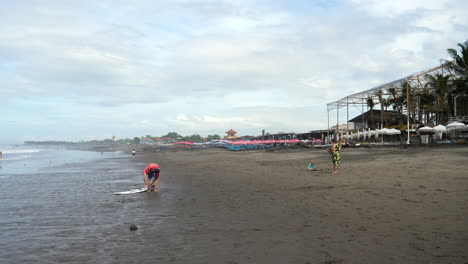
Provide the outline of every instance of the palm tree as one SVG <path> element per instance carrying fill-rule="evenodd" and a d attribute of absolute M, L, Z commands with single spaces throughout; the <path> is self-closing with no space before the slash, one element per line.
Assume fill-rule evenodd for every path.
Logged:
<path fill-rule="evenodd" d="M 432 112 L 434 104 L 435 98 L 434 94 L 432 94 L 428 92 L 423 92 L 425 93 L 420 94 L 419 98 L 420 110 L 420 120 L 424 120 L 425 123 L 429 123 L 431 118 L 430 117 L 430 113 Z M 424 118 L 421 117 L 424 115 Z"/>
<path fill-rule="evenodd" d="M 436 73 L 435 75 L 429 75 L 425 76 L 429 79 L 429 83 L 434 89 L 434 94 L 436 98 L 436 120 L 439 124 L 447 119 L 449 117 L 446 117 L 448 101 L 447 100 L 447 96 L 449 93 L 449 89 L 448 82 L 451 75 L 444 75 L 440 73 Z"/>
<path fill-rule="evenodd" d="M 461 49 L 461 54 L 459 55 L 456 50 L 451 48 L 447 49 L 447 51 L 451 57 L 452 57 L 453 61 L 449 63 L 449 68 L 453 70 L 457 74 L 467 80 L 468 76 L 468 41 L 467 41 L 463 44 L 459 43 L 457 44 Z"/>
<path fill-rule="evenodd" d="M 375 94 L 377 94 L 379 102 L 380 102 L 381 113 L 380 122 L 380 128 L 383 128 L 384 116 L 384 103 L 385 99 L 383 97 L 383 92 L 384 91 L 380 90 Z"/>
<path fill-rule="evenodd" d="M 407 115 L 408 120 L 411 120 L 411 116 L 415 116 L 414 98 L 414 92 L 410 83 L 406 81 L 402 83 L 402 90 L 400 96 L 397 98 L 399 102 L 400 106 L 400 114 L 403 114 L 403 106 L 406 106 L 408 117 Z"/>
<path fill-rule="evenodd" d="M 403 111 L 402 108 L 403 103 L 402 98 L 396 88 L 389 88 L 388 91 L 391 95 L 391 97 L 387 99 L 392 106 L 393 106 L 393 110 L 397 110 L 401 117 Z M 402 120 L 400 119 L 398 119 L 398 121 L 400 125 L 402 124 Z"/>
<path fill-rule="evenodd" d="M 459 95 L 468 94 L 468 40 L 464 44 L 458 43 L 459 48 L 460 46 L 461 52 L 459 56 L 458 52 L 454 49 L 446 49 L 454 61 L 448 62 L 448 68 L 454 71 L 457 78 L 454 81 L 451 93 L 447 96 L 449 106 L 452 111 L 452 109 L 456 112 L 454 108 L 455 106 L 453 101 L 455 97 Z M 466 103 L 466 97 L 464 97 L 465 101 Z M 465 108 L 466 111 L 466 105 Z"/>

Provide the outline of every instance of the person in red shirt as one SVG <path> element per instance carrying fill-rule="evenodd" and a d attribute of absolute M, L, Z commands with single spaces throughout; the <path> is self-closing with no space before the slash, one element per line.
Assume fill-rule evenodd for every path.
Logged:
<path fill-rule="evenodd" d="M 144 182 L 147 189 L 147 192 L 149 192 L 153 189 L 154 192 L 158 192 L 157 188 L 159 181 L 160 167 L 158 164 L 152 163 L 148 165 L 147 165 L 145 169 L 143 170 Z"/>

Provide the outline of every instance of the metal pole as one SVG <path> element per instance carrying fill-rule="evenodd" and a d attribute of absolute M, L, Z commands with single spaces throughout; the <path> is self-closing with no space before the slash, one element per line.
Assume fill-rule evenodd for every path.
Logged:
<path fill-rule="evenodd" d="M 365 121 L 364 117 L 364 113 L 365 115 L 364 110 L 364 97 L 362 97 L 362 102 L 361 106 L 362 110 L 362 122 L 363 128 L 365 128 L 368 126 L 364 124 L 364 119 Z"/>
<path fill-rule="evenodd" d="M 339 134 L 339 106 L 337 106 L 337 122 L 335 134 L 335 139 L 338 140 Z"/>
<path fill-rule="evenodd" d="M 329 139 L 330 131 L 329 112 L 330 111 L 328 105 L 327 107 L 327 122 L 328 126 L 327 135 L 327 139 L 326 141 L 328 142 L 326 142 L 328 145 L 329 141 L 328 143 Z"/>
<path fill-rule="evenodd" d="M 407 143 L 409 146 L 410 142 L 410 110 L 409 93 L 409 85 L 407 80 L 406 79 L 407 99 Z"/>
<path fill-rule="evenodd" d="M 347 97 L 347 112 L 346 123 L 347 121 L 346 126 L 346 132 L 348 132 L 349 128 L 349 97 Z"/>

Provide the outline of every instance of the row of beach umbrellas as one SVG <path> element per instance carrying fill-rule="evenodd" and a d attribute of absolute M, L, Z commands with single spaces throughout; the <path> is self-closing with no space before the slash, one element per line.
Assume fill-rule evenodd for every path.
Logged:
<path fill-rule="evenodd" d="M 429 133 L 433 133 L 440 132 L 444 133 L 448 131 L 459 130 L 468 131 L 468 125 L 463 124 L 465 123 L 457 122 L 453 122 L 451 123 L 450 123 L 446 126 L 442 125 L 438 125 L 434 127 L 430 128 L 432 127 L 425 126 L 418 129 L 419 132 Z"/>
<path fill-rule="evenodd" d="M 297 139 L 287 139 L 285 140 L 253 140 L 249 141 L 243 140 L 234 141 L 222 140 L 217 141 L 216 143 L 224 144 L 241 145 L 249 145 L 268 144 L 275 144 L 275 143 L 279 144 L 283 143 L 288 144 L 294 144 L 299 142 L 301 140 Z M 196 143 L 184 141 L 173 143 L 169 145 L 190 145 L 209 144 L 214 142 L 202 143 Z M 319 140 L 322 142 L 324 141 Z"/>
<path fill-rule="evenodd" d="M 343 135 L 344 138 L 348 139 L 354 139 L 364 137 L 364 138 L 373 136 L 378 137 L 384 135 L 400 135 L 402 131 L 392 128 L 390 129 L 384 128 L 375 130 L 359 131 L 355 133 Z M 452 130 L 459 130 L 468 131 L 468 126 L 463 123 L 457 122 L 451 122 L 447 126 L 439 125 L 432 127 L 425 126 L 418 129 L 419 132 L 428 133 L 445 133 Z M 299 139 L 287 139 L 283 140 L 255 140 L 247 141 L 243 140 L 235 141 L 219 140 L 219 143 L 229 144 L 236 145 L 247 145 L 270 144 L 294 144 L 300 141 Z M 191 142 L 185 142 L 181 141 L 173 144 L 178 145 L 191 145 L 195 143 Z M 315 144 L 323 143 L 323 141 L 319 139 L 314 139 L 312 142 Z"/>
<path fill-rule="evenodd" d="M 382 135 L 400 135 L 401 133 L 401 131 L 393 128 L 391 129 L 384 128 L 382 129 L 363 131 L 359 131 L 356 133 L 349 134 L 343 135 L 344 138 L 349 139 L 354 139 L 362 137 L 364 137 L 364 138 L 373 136 L 378 137 Z"/>
<path fill-rule="evenodd" d="M 287 139 L 285 140 L 256 140 L 248 141 L 242 140 L 236 141 L 232 141 L 231 144 L 236 145 L 249 145 L 268 144 L 282 144 L 280 143 L 289 144 L 294 144 L 299 142 L 301 140 L 297 139 Z"/>

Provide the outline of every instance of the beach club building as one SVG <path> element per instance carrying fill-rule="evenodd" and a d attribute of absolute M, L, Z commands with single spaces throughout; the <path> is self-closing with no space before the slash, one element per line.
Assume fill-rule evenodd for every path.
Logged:
<path fill-rule="evenodd" d="M 434 81 L 437 76 L 445 76 L 446 85 L 453 87 L 462 87 L 468 83 L 460 74 L 451 70 L 452 61 L 447 61 L 438 66 L 423 70 L 360 92 L 348 95 L 336 101 L 327 104 L 327 120 L 329 133 L 326 142 L 330 142 L 334 138 L 338 138 L 343 136 L 365 141 L 379 140 L 384 143 L 387 138 L 400 138 L 400 144 L 411 144 L 420 140 L 414 140 L 422 135 L 420 129 L 424 128 L 427 133 L 440 134 L 436 138 L 441 142 L 446 139 L 451 143 L 465 142 L 464 131 L 468 130 L 465 104 L 466 92 L 455 91 L 451 93 L 440 91 L 438 81 Z M 337 124 L 344 120 L 354 123 L 354 130 L 347 129 L 343 131 L 339 129 L 332 130 L 330 125 Z M 398 111 L 388 111 L 389 106 Z M 359 113 L 355 118 L 349 118 L 353 116 Z M 446 138 L 440 136 L 446 134 Z M 398 140 L 393 140 L 396 144 Z"/>

